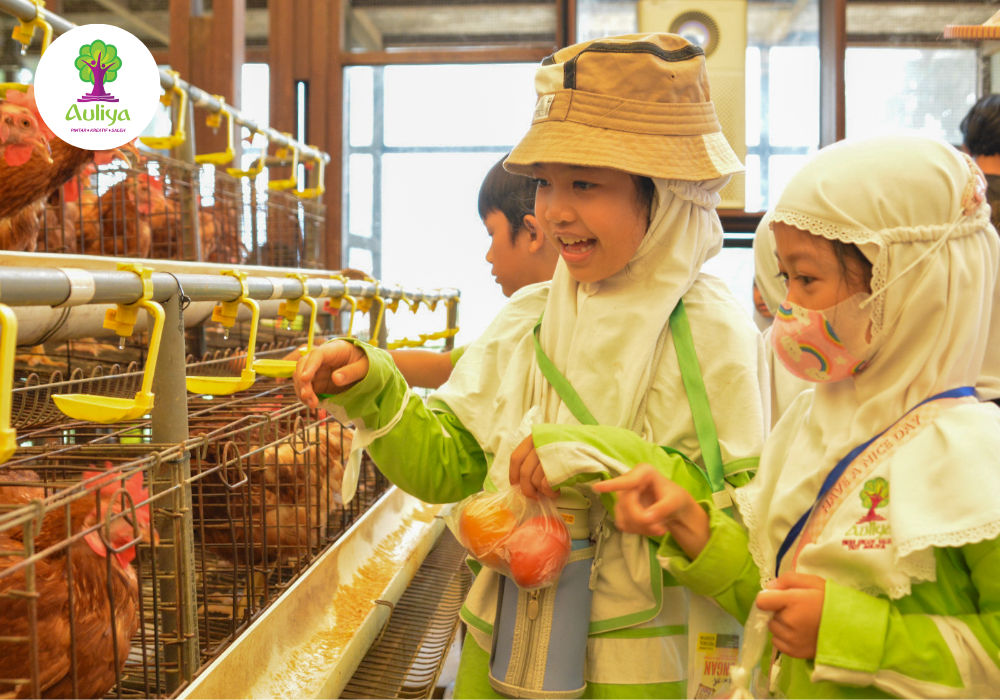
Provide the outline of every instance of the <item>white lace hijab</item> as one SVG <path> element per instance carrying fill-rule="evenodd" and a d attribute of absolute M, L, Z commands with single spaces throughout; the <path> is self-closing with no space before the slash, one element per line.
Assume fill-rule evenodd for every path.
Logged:
<path fill-rule="evenodd" d="M 774 209 L 772 219 L 829 239 L 856 244 L 873 264 L 871 311 L 874 355 L 868 367 L 854 379 L 819 385 L 799 397 L 775 428 L 764 449 L 757 479 L 736 495 L 750 532 L 751 550 L 765 581 L 775 575 L 776 552 L 794 524 L 812 505 L 827 474 L 850 450 L 882 431 L 923 400 L 948 389 L 976 384 L 981 372 L 995 293 L 1000 247 L 989 225 L 990 207 L 975 194 L 981 175 L 969 159 L 942 142 L 917 137 L 893 137 L 836 144 L 822 151 L 793 178 Z M 796 570 L 823 576 L 846 585 L 899 597 L 909 593 L 911 581 L 934 579 L 933 546 L 958 546 L 1000 534 L 1000 412 L 991 404 L 974 404 L 947 410 L 890 461 L 892 497 L 887 508 L 893 542 L 885 557 L 838 567 L 836 552 L 801 550 Z M 787 570 L 791 555 L 782 562 L 782 574 Z"/>

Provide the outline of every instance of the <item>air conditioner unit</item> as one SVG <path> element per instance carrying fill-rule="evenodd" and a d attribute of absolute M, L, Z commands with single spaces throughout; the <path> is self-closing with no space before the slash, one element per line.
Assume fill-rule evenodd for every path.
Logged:
<path fill-rule="evenodd" d="M 702 0 L 693 2 L 681 0 L 639 0 L 638 5 L 638 29 L 640 33 L 665 32 L 679 34 L 705 50 L 712 98 L 724 135 L 742 162 L 746 160 L 746 99 L 745 67 L 747 43 L 747 0 Z M 745 176 L 741 174 L 733 177 L 731 181 L 721 192 L 721 208 L 743 209 L 745 205 Z"/>

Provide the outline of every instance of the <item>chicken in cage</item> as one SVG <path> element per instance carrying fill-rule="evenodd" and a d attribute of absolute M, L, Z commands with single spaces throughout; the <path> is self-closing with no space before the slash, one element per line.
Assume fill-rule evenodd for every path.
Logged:
<path fill-rule="evenodd" d="M 107 460 L 101 470 L 72 458 L 45 456 L 43 450 L 0 469 L 0 505 L 22 507 L 4 514 L 0 520 L 0 601 L 0 692 L 6 697 L 102 697 L 118 683 L 143 615 L 139 580 L 141 568 L 136 551 L 139 544 L 155 548 L 159 540 L 152 523 L 152 508 L 142 469 L 135 462 L 117 465 Z"/>
<path fill-rule="evenodd" d="M 122 149 L 130 151 L 138 161 L 139 155 L 133 144 L 105 151 L 86 150 L 66 143 L 45 126 L 37 109 L 32 86 L 3 86 L 0 98 L 0 109 L 16 110 L 32 123 L 18 134 L 14 147 L 36 145 L 35 149 L 29 148 L 25 158 L 14 155 L 9 140 L 6 145 L 4 157 L 0 159 L 0 250 L 20 251 L 53 250 L 70 253 L 77 252 L 77 234 L 73 231 L 74 225 L 63 210 L 49 209 L 50 196 L 93 165 L 108 165 L 116 161 L 127 161 Z M 56 236 L 56 230 L 65 235 L 68 227 L 70 235 Z"/>
<path fill-rule="evenodd" d="M 218 555 L 231 561 L 276 564 L 294 569 L 311 558 L 326 543 L 332 518 L 340 523 L 339 495 L 345 457 L 349 452 L 353 433 L 323 411 L 313 411 L 298 403 L 290 386 L 285 384 L 257 394 L 254 402 L 236 402 L 214 411 L 233 412 L 250 408 L 258 417 L 240 428 L 238 439 L 222 443 L 209 430 L 214 416 L 208 415 L 208 426 L 198 412 L 190 417 L 191 436 L 204 436 L 204 445 L 194 451 L 193 472 L 206 475 L 193 486 L 195 509 L 203 542 Z"/>

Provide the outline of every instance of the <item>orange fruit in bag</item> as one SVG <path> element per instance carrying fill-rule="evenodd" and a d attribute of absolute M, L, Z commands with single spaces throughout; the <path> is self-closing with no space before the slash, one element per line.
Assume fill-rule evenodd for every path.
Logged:
<path fill-rule="evenodd" d="M 459 526 L 464 545 L 475 557 L 488 566 L 502 567 L 499 546 L 516 528 L 516 518 L 511 511 L 488 500 L 480 500 L 469 503 L 460 515 Z"/>
<path fill-rule="evenodd" d="M 561 517 L 549 516 L 538 516 L 528 520 L 512 534 L 504 544 L 509 556 L 508 566 L 513 580 L 520 588 L 531 589 L 550 585 L 557 580 L 568 560 L 571 548 L 571 543 L 568 530 Z"/>

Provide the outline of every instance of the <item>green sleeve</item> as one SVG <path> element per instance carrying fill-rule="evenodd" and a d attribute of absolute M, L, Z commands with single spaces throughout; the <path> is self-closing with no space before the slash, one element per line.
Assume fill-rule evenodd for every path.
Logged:
<path fill-rule="evenodd" d="M 537 424 L 531 429 L 535 449 L 550 484 L 555 488 L 598 479 L 609 479 L 624 473 L 640 463 L 650 464 L 662 474 L 690 492 L 697 498 L 711 498 L 711 491 L 706 478 L 697 466 L 676 452 L 669 452 L 626 429 L 604 426 L 549 424 Z M 610 513 L 614 511 L 614 502 L 609 493 L 601 497 Z"/>
<path fill-rule="evenodd" d="M 450 361 L 453 367 L 456 366 L 461 357 L 462 357 L 469 346 L 465 345 L 456 347 L 450 351 Z"/>
<path fill-rule="evenodd" d="M 937 581 L 915 585 L 910 596 L 892 601 L 827 581 L 812 681 L 824 680 L 859 686 L 873 686 L 901 696 L 993 696 L 1000 684 L 1000 545 L 994 540 L 952 549 L 936 549 Z"/>
<path fill-rule="evenodd" d="M 352 421 L 360 430 L 376 430 L 384 428 L 401 412 L 398 422 L 384 435 L 376 439 L 368 448 L 374 462 L 390 481 L 402 489 L 426 502 L 439 503 L 454 502 L 481 489 L 487 472 L 487 462 L 483 451 L 472 435 L 449 410 L 430 410 L 417 395 L 411 392 L 387 352 L 358 341 L 352 341 L 364 350 L 369 360 L 369 371 L 363 380 L 343 393 L 323 396 L 334 414 Z"/>
<path fill-rule="evenodd" d="M 696 559 L 690 560 L 669 534 L 663 536 L 658 554 L 661 563 L 674 577 L 678 582 L 699 594 L 714 598 L 721 607 L 743 624 L 761 588 L 760 572 L 749 552 L 747 533 L 733 518 L 713 506 L 710 500 L 700 500 L 699 504 L 708 514 L 711 534 L 708 542 Z"/>

